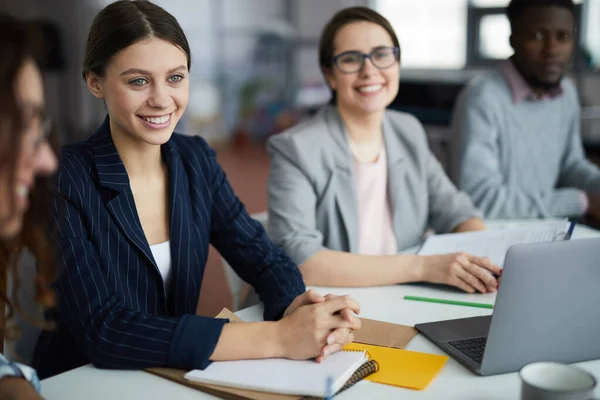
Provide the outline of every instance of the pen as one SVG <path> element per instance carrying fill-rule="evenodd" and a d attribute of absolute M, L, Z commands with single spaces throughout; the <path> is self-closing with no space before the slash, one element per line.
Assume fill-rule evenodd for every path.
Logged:
<path fill-rule="evenodd" d="M 407 300 L 419 301 L 446 304 L 466 306 L 482 308 L 486 308 L 493 309 L 493 305 L 491 304 L 478 303 L 470 302 L 458 301 L 439 299 L 425 297 L 413 296 L 404 296 L 404 299 Z"/>
<path fill-rule="evenodd" d="M 565 240 L 570 240 L 575 227 L 575 222 L 571 221 L 570 221 L 569 225 L 568 230 L 565 236 Z"/>
<path fill-rule="evenodd" d="M 325 400 L 331 400 L 333 397 L 333 380 L 331 376 L 330 375 L 327 379 L 326 394 Z"/>

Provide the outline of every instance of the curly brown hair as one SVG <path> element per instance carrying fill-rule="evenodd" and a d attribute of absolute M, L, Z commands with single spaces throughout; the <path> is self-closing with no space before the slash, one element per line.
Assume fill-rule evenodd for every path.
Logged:
<path fill-rule="evenodd" d="M 50 285 L 54 278 L 55 270 L 54 255 L 48 240 L 47 224 L 50 190 L 50 181 L 46 178 L 37 177 L 35 187 L 30 194 L 30 207 L 25 215 L 21 231 L 13 237 L 0 239 L 0 309 L 4 312 L 5 305 L 9 305 L 6 317 L 0 311 L 0 338 L 4 337 L 9 340 L 17 339 L 20 333 L 11 322 L 15 309 L 18 313 L 21 309 L 17 296 L 20 277 L 16 267 L 19 256 L 23 250 L 28 249 L 36 259 L 37 273 L 35 277 L 35 301 L 43 307 L 54 307 L 55 297 Z M 6 187 L 14 187 L 17 160 L 20 152 L 22 135 L 24 130 L 24 116 L 16 99 L 15 84 L 18 74 L 25 63 L 31 59 L 39 65 L 44 56 L 41 36 L 33 24 L 17 20 L 7 15 L 0 14 L 0 91 L 0 178 L 6 181 Z M 23 319 L 37 326 L 48 328 L 49 324 L 20 313 Z M 10 198 L 8 206 L 9 211 L 15 208 L 15 198 Z M 7 280 L 10 275 L 11 280 L 12 293 L 7 293 Z M 4 222 L 0 218 L 0 226 Z"/>

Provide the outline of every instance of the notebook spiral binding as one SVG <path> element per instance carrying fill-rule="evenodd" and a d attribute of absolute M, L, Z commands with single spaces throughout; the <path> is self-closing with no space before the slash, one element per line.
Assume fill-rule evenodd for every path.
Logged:
<path fill-rule="evenodd" d="M 365 378 L 379 370 L 379 364 L 374 359 L 370 359 L 366 362 L 354 372 L 354 373 L 342 387 L 335 395 L 337 395 L 343 392 Z M 304 396 L 299 399 L 302 400 L 323 400 L 319 397 L 309 396 Z M 342 350 L 340 351 L 363 352 L 360 350 Z M 366 352 L 368 357 L 370 358 L 370 355 Z"/>

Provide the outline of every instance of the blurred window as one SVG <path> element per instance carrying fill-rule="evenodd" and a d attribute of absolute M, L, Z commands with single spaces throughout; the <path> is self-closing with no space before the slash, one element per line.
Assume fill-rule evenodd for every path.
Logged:
<path fill-rule="evenodd" d="M 476 66 L 495 63 L 510 56 L 513 52 L 509 44 L 510 26 L 505 14 L 505 8 L 510 0 L 374 0 L 374 7 L 390 21 L 399 38 L 402 51 L 402 67 L 407 68 L 430 69 L 461 69 L 468 65 Z M 586 20 L 582 25 L 584 42 L 595 44 L 600 40 L 594 36 L 594 27 L 600 24 L 600 14 L 592 21 L 594 13 L 590 10 L 585 16 Z M 600 4 L 600 0 L 589 0 L 589 8 L 595 2 Z M 583 4 L 585 0 L 575 0 L 575 4 Z M 580 6 L 577 12 L 581 12 Z"/>
<path fill-rule="evenodd" d="M 460 69 L 466 65 L 466 31 L 468 0 L 377 0 L 374 7 L 391 22 L 399 38 L 402 51 L 402 66 L 408 68 Z"/>

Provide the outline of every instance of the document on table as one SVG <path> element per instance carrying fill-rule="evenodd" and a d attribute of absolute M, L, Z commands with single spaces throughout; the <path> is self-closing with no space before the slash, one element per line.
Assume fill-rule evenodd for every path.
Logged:
<path fill-rule="evenodd" d="M 489 230 L 436 235 L 429 236 L 418 251 L 418 255 L 431 255 L 464 252 L 483 257 L 488 257 L 495 265 L 503 266 L 506 253 L 509 247 L 516 244 L 539 243 L 564 239 L 569 226 L 568 220 L 552 223 L 545 223 L 530 226 L 504 229 L 493 229 Z"/>

